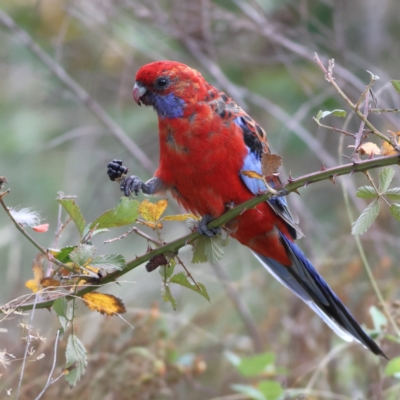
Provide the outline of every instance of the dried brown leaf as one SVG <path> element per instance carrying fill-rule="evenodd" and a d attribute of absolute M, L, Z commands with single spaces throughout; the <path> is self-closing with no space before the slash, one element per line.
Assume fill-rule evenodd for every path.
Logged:
<path fill-rule="evenodd" d="M 277 172 L 278 168 L 282 165 L 282 157 L 278 155 L 266 153 L 262 155 L 261 164 L 262 162 L 262 172 L 263 176 L 270 176 Z"/>

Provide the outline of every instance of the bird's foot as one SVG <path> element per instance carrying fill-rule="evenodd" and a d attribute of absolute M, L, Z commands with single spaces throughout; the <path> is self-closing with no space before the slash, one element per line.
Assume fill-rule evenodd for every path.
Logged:
<path fill-rule="evenodd" d="M 211 216 L 212 215 L 207 214 L 202 217 L 202 218 L 198 225 L 197 230 L 199 233 L 208 237 L 212 237 L 220 233 L 221 232 L 221 228 L 217 227 L 218 228 L 209 228 L 207 227 L 208 223 L 209 223 L 215 219 Z"/>

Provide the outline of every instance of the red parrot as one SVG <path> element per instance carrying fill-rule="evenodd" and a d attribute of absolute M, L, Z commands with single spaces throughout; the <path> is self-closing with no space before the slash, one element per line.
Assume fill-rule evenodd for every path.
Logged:
<path fill-rule="evenodd" d="M 171 61 L 160 61 L 145 65 L 138 71 L 133 91 L 134 100 L 140 105 L 152 106 L 158 115 L 160 154 L 159 166 L 153 177 L 145 183 L 136 176 L 132 176 L 122 181 L 121 188 L 126 195 L 141 190 L 146 194 L 161 194 L 167 191 L 186 209 L 203 217 L 199 227 L 200 232 L 210 236 L 217 233 L 219 229 L 207 229 L 207 223 L 223 214 L 231 204 L 241 204 L 267 189 L 263 181 L 244 176 L 241 170 L 249 170 L 261 173 L 261 156 L 270 152 L 265 131 L 231 98 L 208 83 L 199 72 L 182 63 Z M 375 354 L 387 358 L 381 349 L 365 332 L 309 261 L 294 241 L 301 236 L 301 231 L 293 219 L 284 197 L 276 197 L 244 212 L 225 225 L 229 234 L 251 250 L 264 267 L 280 282 L 300 298 L 317 313 L 332 330 L 346 341 L 356 340 Z M 108 174 L 113 180 L 121 167 L 121 162 L 109 164 Z M 280 183 L 277 176 L 266 177 L 268 184 L 273 187 Z"/>

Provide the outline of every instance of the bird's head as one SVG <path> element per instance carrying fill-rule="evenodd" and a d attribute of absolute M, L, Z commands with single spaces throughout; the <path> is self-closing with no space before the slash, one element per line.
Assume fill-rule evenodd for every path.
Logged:
<path fill-rule="evenodd" d="M 149 105 L 153 106 L 161 118 L 178 118 L 183 116 L 190 104 L 203 99 L 207 91 L 206 82 L 199 72 L 191 68 L 184 64 L 172 61 L 160 61 L 148 64 L 139 69 L 136 76 L 136 81 L 133 90 L 133 97 L 137 104 Z"/>

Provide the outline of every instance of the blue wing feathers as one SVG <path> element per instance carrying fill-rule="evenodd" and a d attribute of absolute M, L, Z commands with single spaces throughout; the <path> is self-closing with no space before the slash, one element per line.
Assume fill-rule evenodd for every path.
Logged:
<path fill-rule="evenodd" d="M 274 277 L 309 305 L 324 321 L 337 334 L 343 339 L 347 341 L 356 340 L 375 354 L 380 355 L 387 358 L 379 347 L 364 331 L 348 310 L 308 260 L 297 245 L 286 238 L 284 234 L 280 233 L 280 240 L 285 247 L 292 264 L 288 266 L 283 265 L 273 259 L 255 253 L 255 255 Z"/>

